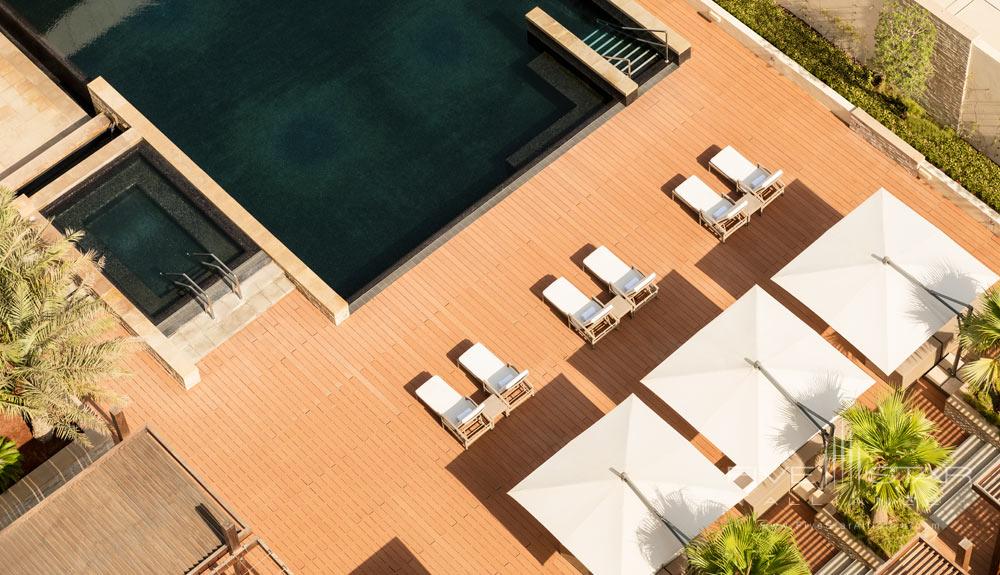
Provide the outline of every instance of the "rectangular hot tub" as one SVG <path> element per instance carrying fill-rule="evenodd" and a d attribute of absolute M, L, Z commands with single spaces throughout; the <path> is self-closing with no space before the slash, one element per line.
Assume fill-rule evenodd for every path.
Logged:
<path fill-rule="evenodd" d="M 240 266 L 249 261 L 260 249 L 150 147 L 144 143 L 118 158 L 46 210 L 46 216 L 61 230 L 83 230 L 85 235 L 79 247 L 96 252 L 104 261 L 104 274 L 154 323 L 160 325 L 187 305 L 196 313 L 199 308 L 191 305 L 195 290 L 190 286 L 180 286 L 187 281 L 180 274 L 185 274 L 202 290 L 209 291 L 222 277 L 218 270 L 205 264 L 214 261 L 211 257 L 197 254 L 212 254 L 240 276 Z"/>

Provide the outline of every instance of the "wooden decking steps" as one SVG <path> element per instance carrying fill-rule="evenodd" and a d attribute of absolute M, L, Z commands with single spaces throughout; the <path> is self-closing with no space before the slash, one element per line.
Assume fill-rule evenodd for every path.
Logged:
<path fill-rule="evenodd" d="M 831 559 L 821 567 L 815 571 L 815 575 L 868 575 L 874 572 L 869 567 L 853 558 L 844 552 L 839 552 Z"/>
<path fill-rule="evenodd" d="M 933 475 L 943 480 L 941 500 L 932 508 L 929 518 L 942 527 L 949 525 L 965 510 L 976 501 L 979 496 L 972 490 L 972 482 L 984 472 L 1000 460 L 1000 450 L 974 436 L 970 436 L 958 446 L 953 454 L 952 465 L 936 470 Z"/>
<path fill-rule="evenodd" d="M 0 180 L 0 187 L 16 191 L 28 184 L 55 166 L 60 162 L 92 142 L 111 128 L 111 122 L 107 116 L 99 114 L 76 129 Z"/>

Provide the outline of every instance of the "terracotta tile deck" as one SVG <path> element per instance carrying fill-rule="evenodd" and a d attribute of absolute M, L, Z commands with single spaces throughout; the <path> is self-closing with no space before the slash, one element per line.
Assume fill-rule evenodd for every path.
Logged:
<path fill-rule="evenodd" d="M 86 113 L 50 79 L 4 35 L 0 34 L 0 179 L 46 146 L 50 141 L 88 120 Z"/>
<path fill-rule="evenodd" d="M 133 358 L 134 377 L 120 385 L 135 401 L 130 411 L 134 426 L 148 420 L 214 486 L 292 568 L 301 573 L 571 573 L 570 564 L 555 553 L 554 538 L 505 494 L 508 489 L 631 392 L 637 394 L 714 458 L 719 454 L 638 383 L 639 378 L 757 281 L 820 331 L 826 326 L 766 280 L 836 220 L 884 185 L 986 262 L 997 262 L 1000 241 L 866 144 L 807 96 L 679 0 L 648 0 L 645 5 L 694 43 L 694 58 L 393 284 L 337 328 L 295 291 L 201 362 L 203 383 L 185 393 L 145 354 Z M 455 357 L 477 339 L 517 365 L 529 368 L 539 393 L 465 453 L 413 396 L 412 389 L 430 373 L 440 374 L 462 392 L 473 393 L 476 386 L 454 366 Z M 590 294 L 600 289 L 578 266 L 588 245 L 606 244 L 626 260 L 660 275 L 661 296 L 591 351 L 540 299 L 540 290 L 554 276 L 565 275 Z M 725 185 L 706 171 L 705 162 L 714 149 L 732 143 L 753 160 L 784 169 L 790 180 L 789 193 L 722 246 L 666 192 L 692 172 L 720 191 Z"/>

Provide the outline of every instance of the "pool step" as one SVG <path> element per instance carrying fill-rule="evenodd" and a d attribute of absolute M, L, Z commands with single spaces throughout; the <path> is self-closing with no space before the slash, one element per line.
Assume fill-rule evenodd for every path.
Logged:
<path fill-rule="evenodd" d="M 212 319 L 208 314 L 203 312 L 186 322 L 168 337 L 195 361 L 199 360 L 245 327 L 295 288 L 279 266 L 271 261 L 241 282 L 243 299 L 231 291 L 212 302 L 216 317 Z"/>
<path fill-rule="evenodd" d="M 602 25 L 583 38 L 584 42 L 606 59 L 615 67 L 630 77 L 635 77 L 660 58 L 660 54 L 651 46 L 619 32 L 606 25 Z"/>

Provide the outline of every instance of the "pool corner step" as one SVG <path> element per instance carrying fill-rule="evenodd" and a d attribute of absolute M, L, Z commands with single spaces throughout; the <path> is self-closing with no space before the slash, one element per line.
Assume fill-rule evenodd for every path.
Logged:
<path fill-rule="evenodd" d="M 294 286 L 280 267 L 272 261 L 268 261 L 263 267 L 241 282 L 243 299 L 231 291 L 213 302 L 215 320 L 204 312 L 186 322 L 168 337 L 173 341 L 193 360 L 197 362 L 264 313 L 289 293 L 294 290 Z"/>

